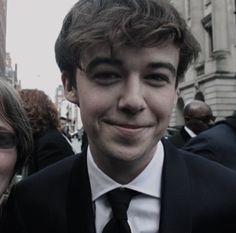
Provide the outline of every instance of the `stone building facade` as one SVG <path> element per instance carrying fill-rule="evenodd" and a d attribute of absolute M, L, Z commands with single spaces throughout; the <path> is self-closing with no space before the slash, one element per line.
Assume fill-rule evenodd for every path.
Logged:
<path fill-rule="evenodd" d="M 217 120 L 220 120 L 227 116 L 231 115 L 236 109 L 236 0 L 173 0 L 172 2 L 179 11 L 185 18 L 192 32 L 200 43 L 202 50 L 198 61 L 192 65 L 186 74 L 184 80 L 180 82 L 178 90 L 178 98 L 176 108 L 174 109 L 170 126 L 178 126 L 184 123 L 182 114 L 183 106 L 189 101 L 193 99 L 198 99 L 203 100 L 210 105 Z"/>
<path fill-rule="evenodd" d="M 5 68 L 6 50 L 6 10 L 7 0 L 0 0 L 0 77 L 4 77 L 5 75 Z"/>
<path fill-rule="evenodd" d="M 73 104 L 66 100 L 66 99 L 64 95 L 64 89 L 62 85 L 59 85 L 56 89 L 55 100 L 55 104 L 58 110 L 60 117 L 62 117 L 67 118 L 69 127 L 70 133 L 72 133 L 82 128 L 82 123 L 80 115 L 80 111 L 78 107 L 74 104 Z"/>

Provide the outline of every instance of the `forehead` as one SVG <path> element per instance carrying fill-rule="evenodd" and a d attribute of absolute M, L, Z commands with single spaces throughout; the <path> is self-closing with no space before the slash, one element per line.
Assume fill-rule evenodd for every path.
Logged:
<path fill-rule="evenodd" d="M 202 106 L 200 113 L 205 114 L 211 114 L 212 110 L 211 112 L 211 108 L 205 105 L 206 106 Z"/>
<path fill-rule="evenodd" d="M 142 48 L 122 46 L 122 47 L 116 49 L 112 49 L 104 44 L 100 44 L 92 47 L 85 50 L 84 55 L 82 59 L 82 67 L 85 68 L 94 60 L 97 58 L 109 58 L 119 60 L 124 64 L 140 63 L 140 65 L 145 65 L 146 63 L 159 62 L 165 62 L 170 63 L 177 68 L 179 61 L 179 48 L 172 43 L 165 43 L 155 47 L 149 48 Z"/>
<path fill-rule="evenodd" d="M 203 105 L 204 104 L 200 105 L 197 105 L 195 109 L 193 107 L 192 113 L 196 115 L 202 115 L 211 114 L 212 111 L 211 110 L 207 105 Z"/>

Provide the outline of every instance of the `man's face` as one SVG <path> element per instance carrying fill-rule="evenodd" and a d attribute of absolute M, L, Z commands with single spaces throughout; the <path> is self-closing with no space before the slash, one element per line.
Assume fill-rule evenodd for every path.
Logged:
<path fill-rule="evenodd" d="M 104 46 L 100 46 L 87 50 L 83 62 L 83 71 L 78 69 L 76 75 L 76 87 L 71 92 L 75 95 L 74 99 L 70 97 L 71 93 L 67 94 L 68 99 L 79 105 L 83 124 L 88 137 L 89 144 L 96 163 L 103 171 L 109 173 L 109 168 L 113 164 L 125 163 L 138 164 L 139 168 L 143 169 L 151 159 L 158 141 L 159 141 L 168 125 L 172 110 L 175 103 L 176 93 L 175 87 L 177 68 L 179 60 L 179 49 L 172 44 L 167 44 L 159 47 L 151 48 L 135 48 L 121 47 L 112 57 L 109 48 Z"/>
<path fill-rule="evenodd" d="M 67 121 L 64 119 L 60 119 L 60 128 L 63 133 L 65 130 L 67 125 Z"/>
<path fill-rule="evenodd" d="M 211 110 L 207 108 L 203 109 L 201 109 L 201 111 L 195 113 L 194 116 L 190 117 L 190 119 L 188 123 L 186 124 L 188 128 L 189 128 L 196 134 L 198 134 L 208 129 L 214 125 L 215 123 L 215 118 L 213 115 Z"/>

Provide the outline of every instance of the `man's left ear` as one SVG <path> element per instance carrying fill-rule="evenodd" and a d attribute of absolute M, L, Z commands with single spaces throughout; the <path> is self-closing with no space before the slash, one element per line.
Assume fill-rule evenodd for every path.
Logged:
<path fill-rule="evenodd" d="M 65 97 L 68 101 L 73 103 L 79 105 L 79 102 L 77 94 L 77 90 L 75 86 L 74 86 L 70 80 L 69 74 L 66 72 L 62 72 L 62 73 L 61 77 L 64 88 L 64 93 Z"/>

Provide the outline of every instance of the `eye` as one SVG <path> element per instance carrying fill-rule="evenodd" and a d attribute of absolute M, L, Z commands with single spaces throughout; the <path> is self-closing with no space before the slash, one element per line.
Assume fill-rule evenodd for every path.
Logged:
<path fill-rule="evenodd" d="M 153 74 L 146 75 L 144 78 L 147 83 L 153 86 L 162 86 L 166 84 L 166 83 L 170 83 L 170 79 L 167 75 L 159 73 L 151 73 Z"/>
<path fill-rule="evenodd" d="M 93 74 L 92 79 L 99 84 L 104 85 L 109 85 L 113 84 L 117 82 L 121 79 L 121 77 L 118 73 L 114 72 L 98 72 Z"/>

